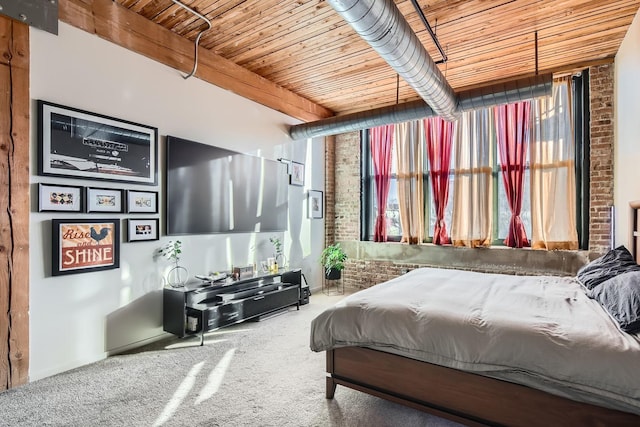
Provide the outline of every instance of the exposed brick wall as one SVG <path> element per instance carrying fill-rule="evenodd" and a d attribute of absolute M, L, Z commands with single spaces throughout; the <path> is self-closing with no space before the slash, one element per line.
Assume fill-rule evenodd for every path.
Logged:
<path fill-rule="evenodd" d="M 590 68 L 590 164 L 590 201 L 589 254 L 592 258 L 608 250 L 611 227 L 610 208 L 613 203 L 613 161 L 614 123 L 613 98 L 614 64 L 609 64 Z M 327 242 L 359 240 L 360 231 L 360 164 L 359 131 L 336 136 L 334 158 L 336 166 L 328 165 L 327 177 L 330 169 L 336 182 L 331 184 L 335 190 L 335 223 L 332 230 L 327 228 Z M 355 253 L 348 261 L 343 275 L 346 287 L 357 288 L 365 288 L 397 276 L 408 270 L 427 265 L 429 261 L 419 264 L 405 263 L 400 259 L 392 261 L 369 259 L 363 257 L 359 259 Z"/>
<path fill-rule="evenodd" d="M 360 236 L 360 194 L 361 190 L 360 167 L 360 135 L 358 131 L 336 136 L 335 153 L 335 182 L 337 183 L 335 197 L 335 241 L 359 240 Z"/>
<path fill-rule="evenodd" d="M 335 197 L 336 193 L 335 188 L 335 168 L 336 162 L 335 158 L 336 142 L 336 137 L 330 136 L 325 139 L 325 185 L 324 189 L 325 209 L 325 245 L 328 246 L 334 243 L 335 239 L 335 225 L 336 221 L 335 214 Z"/>
<path fill-rule="evenodd" d="M 423 265 L 411 264 L 405 264 L 387 261 L 371 260 L 355 260 L 351 259 L 347 261 L 345 269 L 343 272 L 343 279 L 345 288 L 358 289 L 363 289 L 399 276 L 410 270 L 421 267 Z"/>
<path fill-rule="evenodd" d="M 614 79 L 614 64 L 607 64 L 590 68 L 590 191 L 590 201 L 589 250 L 594 256 L 606 252 L 610 245 L 611 221 L 611 213 L 610 208 L 614 202 L 613 186 L 614 182 L 614 113 L 613 109 Z"/>

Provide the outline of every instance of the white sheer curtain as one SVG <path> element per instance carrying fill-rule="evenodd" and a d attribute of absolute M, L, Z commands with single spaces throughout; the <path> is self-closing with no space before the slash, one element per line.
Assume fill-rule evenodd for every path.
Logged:
<path fill-rule="evenodd" d="M 402 234 L 401 242 L 413 244 L 422 243 L 424 238 L 424 224 L 423 181 L 422 177 L 423 165 L 423 151 L 424 141 L 421 121 L 413 121 L 395 125 L 394 143 L 398 191 L 399 211 Z"/>
<path fill-rule="evenodd" d="M 456 154 L 454 158 L 454 197 L 451 236 L 453 245 L 471 247 L 490 246 L 492 231 L 492 183 L 491 150 L 492 144 L 491 139 L 493 122 L 491 109 L 483 109 L 463 113 L 457 124 L 457 130 L 454 142 L 454 150 Z"/>
<path fill-rule="evenodd" d="M 576 226 L 575 175 L 575 160 L 571 104 L 570 77 L 554 80 L 553 97 L 541 98 L 532 103 L 534 110 L 530 151 L 531 199 L 532 227 L 532 249 L 578 249 L 578 243 Z"/>

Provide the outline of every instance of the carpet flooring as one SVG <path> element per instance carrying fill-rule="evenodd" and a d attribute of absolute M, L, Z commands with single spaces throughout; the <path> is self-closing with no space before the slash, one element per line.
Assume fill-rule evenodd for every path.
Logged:
<path fill-rule="evenodd" d="M 196 338 L 162 340 L 128 354 L 113 356 L 99 362 L 43 379 L 0 393 L 0 426 L 282 426 L 343 426 L 354 427 L 415 426 L 452 427 L 460 425 L 406 407 L 339 386 L 332 401 L 325 399 L 325 355 L 309 350 L 309 328 L 311 320 L 325 308 L 343 298 L 317 293 L 298 311 L 294 308 L 260 322 L 246 322 L 206 334 L 202 348 Z"/>

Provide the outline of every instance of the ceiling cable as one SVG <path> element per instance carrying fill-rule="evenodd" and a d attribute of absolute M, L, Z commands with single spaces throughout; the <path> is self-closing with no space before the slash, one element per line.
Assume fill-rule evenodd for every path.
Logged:
<path fill-rule="evenodd" d="M 426 17 L 419 4 L 417 0 L 410 0 L 432 39 L 439 51 L 442 57 L 442 61 L 436 61 L 436 64 L 446 63 L 448 58 L 441 45 L 435 33 L 432 29 L 428 22 Z"/>
<path fill-rule="evenodd" d="M 204 32 L 208 31 L 212 28 L 211 21 L 193 9 L 178 0 L 172 0 L 172 2 L 179 6 L 203 20 L 208 24 L 208 28 L 201 30 L 197 36 L 194 43 L 194 65 L 192 71 L 187 75 L 182 78 L 187 79 L 195 74 L 197 69 L 198 61 L 198 47 L 200 39 Z"/>

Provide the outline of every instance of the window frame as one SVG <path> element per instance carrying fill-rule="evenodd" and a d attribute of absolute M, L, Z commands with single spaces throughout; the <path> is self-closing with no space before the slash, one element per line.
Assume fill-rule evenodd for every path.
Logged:
<path fill-rule="evenodd" d="M 579 249 L 584 250 L 588 249 L 589 231 L 589 180 L 590 162 L 589 105 L 589 75 L 588 70 L 572 75 L 572 92 L 574 124 L 576 198 L 576 225 L 578 236 Z M 361 151 L 361 200 L 360 241 L 373 241 L 373 208 L 374 192 L 373 171 L 369 139 L 369 129 L 360 130 Z M 500 168 L 497 151 L 497 141 L 492 137 L 492 203 L 493 207 L 492 218 L 492 246 L 504 246 L 504 239 L 498 237 L 499 231 L 499 202 Z M 423 243 L 429 243 L 433 241 L 433 231 L 430 226 L 431 208 L 431 188 L 428 161 L 424 158 L 423 189 L 425 216 L 425 235 Z M 387 241 L 392 242 L 397 242 L 401 241 L 401 236 L 389 235 Z M 526 169 L 530 171 L 530 162 L 527 160 Z M 455 170 L 451 169 L 450 175 L 454 175 Z M 394 172 L 392 179 L 398 179 Z"/>

